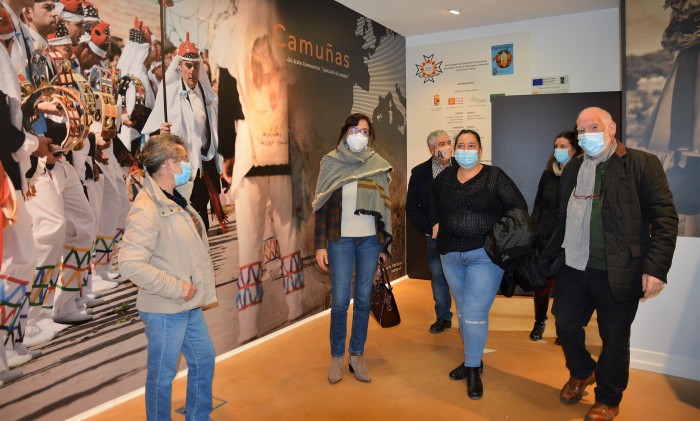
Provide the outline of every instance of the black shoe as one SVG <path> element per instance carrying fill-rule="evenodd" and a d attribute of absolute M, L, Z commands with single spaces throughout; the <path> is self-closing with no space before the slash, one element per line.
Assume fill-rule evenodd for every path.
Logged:
<path fill-rule="evenodd" d="M 464 380 L 466 377 L 466 373 L 467 367 L 464 366 L 464 364 L 461 364 L 449 373 L 449 378 L 452 380 Z M 479 373 L 483 373 L 483 367 L 484 369 L 483 361 L 482 359 L 479 369 Z"/>
<path fill-rule="evenodd" d="M 451 328 L 451 320 L 441 319 L 437 319 L 437 321 L 430 326 L 430 333 L 436 334 L 439 333 L 443 332 L 446 328 Z"/>
<path fill-rule="evenodd" d="M 483 386 L 480 375 L 479 368 L 473 367 L 465 367 L 466 373 L 467 391 L 470 398 L 475 400 L 481 398 L 483 394 Z"/>
<path fill-rule="evenodd" d="M 530 334 L 530 339 L 533 341 L 537 341 L 541 340 L 546 326 L 546 322 L 542 321 L 536 321 L 532 330 Z"/>

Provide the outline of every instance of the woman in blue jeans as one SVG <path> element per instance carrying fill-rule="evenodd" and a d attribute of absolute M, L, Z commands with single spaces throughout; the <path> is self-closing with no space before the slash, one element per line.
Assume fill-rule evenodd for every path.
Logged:
<path fill-rule="evenodd" d="M 470 130 L 461 130 L 455 140 L 455 159 L 459 165 L 448 167 L 435 178 L 430 186 L 432 195 L 430 218 L 433 224 L 433 236 L 437 241 L 437 251 L 440 255 L 444 274 L 456 302 L 459 324 L 464 347 L 464 362 L 450 373 L 450 379 L 467 379 L 468 397 L 479 400 L 484 392 L 480 374 L 483 369 L 482 357 L 488 333 L 488 314 L 500 285 L 504 271 L 491 261 L 484 249 L 485 240 L 495 223 L 508 211 L 514 208 L 526 209 L 527 205 L 516 185 L 500 168 L 479 163 L 482 151 L 480 138 L 477 132 Z"/>
<path fill-rule="evenodd" d="M 202 313 L 202 308 L 216 302 L 214 272 L 208 250 L 208 242 L 202 219 L 186 200 L 191 190 L 191 168 L 187 158 L 186 145 L 179 137 L 171 134 L 161 134 L 150 138 L 143 147 L 141 160 L 146 170 L 143 187 L 135 199 L 128 215 L 119 257 L 119 273 L 139 287 L 136 306 L 145 325 L 147 340 L 146 414 L 148 420 L 171 420 L 171 385 L 177 371 L 180 353 L 184 354 L 188 367 L 186 406 L 186 420 L 208 420 L 212 407 L 212 388 L 215 352 Z"/>
<path fill-rule="evenodd" d="M 328 378 L 331 385 L 342 380 L 342 369 L 347 333 L 347 314 L 351 297 L 353 270 L 355 274 L 352 330 L 349 347 L 349 368 L 359 381 L 368 382 L 372 379 L 364 363 L 364 350 L 369 320 L 371 290 L 380 254 L 387 255 L 392 236 L 391 208 L 389 188 L 391 165 L 369 146 L 374 140 L 375 134 L 368 116 L 361 114 L 353 114 L 347 118 L 341 129 L 336 148 L 322 158 L 313 207 L 315 214 L 315 243 L 317 264 L 324 270 L 330 267 L 332 289 L 331 322 L 330 330 L 331 362 Z"/>

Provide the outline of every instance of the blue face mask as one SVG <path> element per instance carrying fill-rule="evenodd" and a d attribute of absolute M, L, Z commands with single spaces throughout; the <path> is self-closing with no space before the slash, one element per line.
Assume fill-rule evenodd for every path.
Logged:
<path fill-rule="evenodd" d="M 460 149 L 455 151 L 455 158 L 458 164 L 463 168 L 467 169 L 471 168 L 478 163 L 479 158 L 478 157 L 478 150 L 466 150 Z"/>
<path fill-rule="evenodd" d="M 189 162 L 180 162 L 180 166 L 183 172 L 179 174 L 174 173 L 175 186 L 180 186 L 186 184 L 190 179 L 192 167 Z"/>
<path fill-rule="evenodd" d="M 593 133 L 586 133 L 578 135 L 579 145 L 584 151 L 587 155 L 591 157 L 595 157 L 601 154 L 605 147 L 604 132 L 595 132 Z"/>
<path fill-rule="evenodd" d="M 568 162 L 570 158 L 569 153 L 570 149 L 555 149 L 554 152 L 554 156 L 557 162 L 561 164 L 564 164 Z"/>

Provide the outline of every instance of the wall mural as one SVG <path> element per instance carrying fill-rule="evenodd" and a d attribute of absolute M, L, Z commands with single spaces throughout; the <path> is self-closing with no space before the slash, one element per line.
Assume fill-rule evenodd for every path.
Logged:
<path fill-rule="evenodd" d="M 700 179 L 700 105 L 699 100 L 700 87 L 697 82 L 700 71 L 700 27 L 697 22 L 700 17 L 700 6 L 696 0 L 625 0 L 624 4 L 625 52 L 625 67 L 623 88 L 626 114 L 625 141 L 628 145 L 656 154 L 664 166 L 680 219 L 679 235 L 689 237 L 700 237 L 700 199 L 696 180 Z"/>
<path fill-rule="evenodd" d="M 166 38 L 176 47 L 188 36 L 206 55 L 214 89 L 218 89 L 220 110 L 238 99 L 241 103 L 246 123 L 265 135 L 244 146 L 236 144 L 232 187 L 220 197 L 229 218 L 225 234 L 212 218 L 209 238 L 216 276 L 218 305 L 204 313 L 218 356 L 330 307 L 330 277 L 316 267 L 311 206 L 321 157 L 335 147 L 342 124 L 350 113 L 361 112 L 371 116 L 376 132 L 375 149 L 391 163 L 394 240 L 389 265 L 392 280 L 404 275 L 405 231 L 404 209 L 406 186 L 406 82 L 404 37 L 337 3 L 325 0 L 286 1 L 282 0 L 174 0 L 174 7 L 167 9 Z M 135 307 L 136 289 L 128 282 L 104 293 L 105 303 L 93 309 L 94 321 L 61 331 L 56 339 L 34 348 L 44 353 L 23 367 L 24 377 L 1 389 L 0 413 L 11 414 L 13 419 L 66 419 L 145 385 L 146 338 Z M 94 0 L 102 20 L 118 22 L 110 28 L 112 36 L 126 39 L 134 14 L 152 28 L 159 29 L 158 5 L 153 2 Z M 249 176 L 256 166 L 289 165 L 291 176 L 263 192 L 255 182 L 268 175 Z M 293 207 L 294 220 L 282 220 L 277 216 L 279 207 Z M 222 109 L 219 119 L 227 121 Z M 234 142 L 221 136 L 220 142 Z"/>

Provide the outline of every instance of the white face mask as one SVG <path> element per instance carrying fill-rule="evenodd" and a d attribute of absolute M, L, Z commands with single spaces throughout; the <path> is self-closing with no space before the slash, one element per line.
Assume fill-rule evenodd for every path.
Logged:
<path fill-rule="evenodd" d="M 356 134 L 351 134 L 346 137 L 346 141 L 350 150 L 356 153 L 361 152 L 367 147 L 368 143 L 368 137 L 360 133 L 354 133 Z"/>

